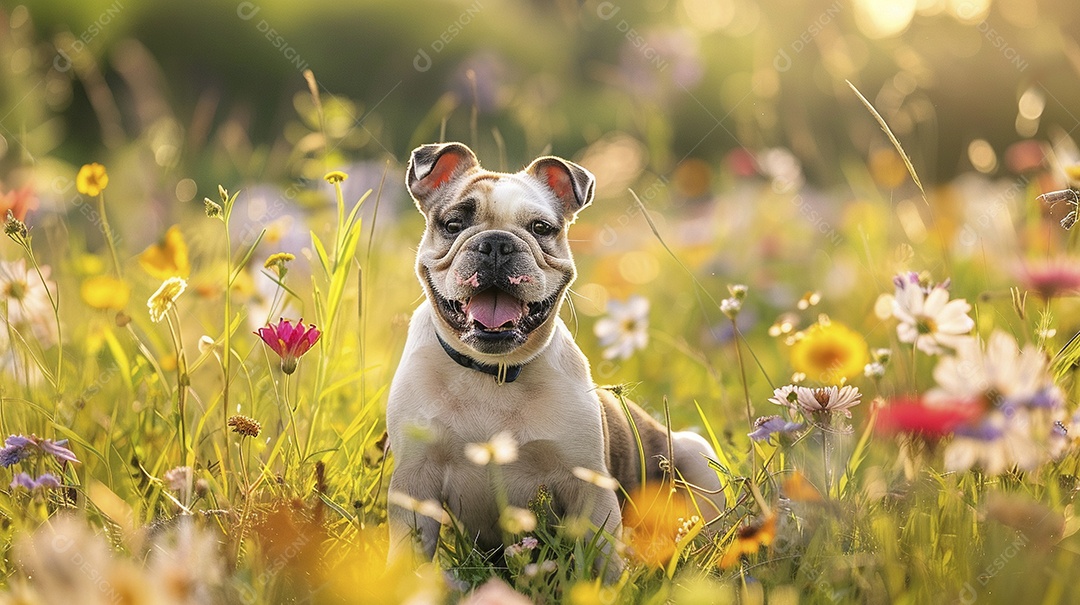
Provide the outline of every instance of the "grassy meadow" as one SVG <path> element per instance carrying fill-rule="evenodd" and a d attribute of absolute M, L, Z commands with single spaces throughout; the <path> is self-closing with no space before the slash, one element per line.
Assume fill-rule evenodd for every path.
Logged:
<path fill-rule="evenodd" d="M 546 79 L 515 88 L 481 59 L 417 112 L 389 101 L 343 93 L 287 30 L 286 8 L 240 3 L 239 24 L 266 38 L 243 48 L 304 69 L 292 73 L 271 121 L 258 122 L 251 108 L 207 93 L 189 104 L 166 91 L 174 72 L 133 39 L 113 39 L 108 19 L 93 20 L 104 34 L 42 33 L 26 7 L 0 3 L 0 216 L 6 232 L 0 243 L 0 546 L 0 603 L 680 603 L 1067 603 L 1080 601 L 1080 521 L 1073 507 L 1080 485 L 1080 255 L 1076 223 L 1080 194 L 1077 106 L 1037 83 L 1001 93 L 1018 112 L 992 137 L 973 136 L 946 171 L 935 161 L 934 106 L 914 92 L 929 68 L 894 48 L 903 71 L 874 91 L 824 49 L 832 102 L 843 110 L 818 109 L 846 142 L 829 141 L 779 100 L 767 110 L 707 110 L 688 126 L 686 107 L 702 107 L 692 65 L 676 39 L 630 35 L 636 9 L 586 3 L 589 23 L 632 57 L 595 78 L 612 89 L 565 92 L 582 113 L 545 98 L 558 86 Z M 386 396 L 413 309 L 424 300 L 412 266 L 423 223 L 403 184 L 411 146 L 448 139 L 470 144 L 485 167 L 512 171 L 547 152 L 579 162 L 597 176 L 597 198 L 569 230 L 579 275 L 561 315 L 592 364 L 593 379 L 678 429 L 693 429 L 713 443 L 728 509 L 706 514 L 667 483 L 629 494 L 617 547 L 630 564 L 617 583 L 601 582 L 592 564 L 600 551 L 580 519 L 551 518 L 541 489 L 533 506 L 504 513 L 505 552 L 478 552 L 439 503 L 407 501 L 387 491 L 395 459 L 385 433 Z M 445 522 L 436 560 L 419 567 L 386 561 L 388 500 Z M 422 52 L 437 68 L 485 24 L 480 3 L 461 7 Z M 493 442 L 472 450 L 481 466 L 514 458 L 518 444 Z M 623 99 L 611 82 L 644 69 L 663 75 Z M 847 10 L 823 8 L 798 40 L 842 23 Z M 1005 50 L 961 7 L 955 18 L 1008 60 Z M 788 73 L 765 52 L 753 87 Z M 410 39 L 402 71 L 426 73 Z M 738 141 L 727 148 L 698 148 L 714 131 Z M 805 43 L 780 47 L 798 66 Z M 984 19 L 1023 12 L 1007 2 Z M 283 30 L 277 39 L 262 30 L 263 16 Z M 109 42 L 112 54 L 82 50 Z M 743 80 L 727 78 L 722 99 Z M 773 143 L 769 128 L 791 132 Z"/>

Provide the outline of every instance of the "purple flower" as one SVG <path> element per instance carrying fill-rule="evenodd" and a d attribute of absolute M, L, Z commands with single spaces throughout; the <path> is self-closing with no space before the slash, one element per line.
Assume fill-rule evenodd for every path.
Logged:
<path fill-rule="evenodd" d="M 5 441 L 5 446 L 0 451 L 0 466 L 9 467 L 36 454 L 49 454 L 55 457 L 61 463 L 68 462 L 79 463 L 74 453 L 66 447 L 68 439 L 56 441 L 49 439 L 42 439 L 32 435 L 28 437 L 20 435 L 11 435 Z"/>
<path fill-rule="evenodd" d="M 24 472 L 20 472 L 15 475 L 10 485 L 12 489 L 19 487 L 29 490 L 57 488 L 61 487 L 61 483 L 57 477 L 51 473 L 45 473 L 35 479 L 29 474 Z"/>
<path fill-rule="evenodd" d="M 768 440 L 774 434 L 789 435 L 798 431 L 804 428 L 804 424 L 788 421 L 777 415 L 759 417 L 754 424 L 755 430 L 747 435 L 753 440 L 757 441 Z"/>
<path fill-rule="evenodd" d="M 7 468 L 31 456 L 33 452 L 31 447 L 35 444 L 32 439 L 19 435 L 11 435 L 5 441 L 5 446 L 0 451 L 0 466 Z"/>
<path fill-rule="evenodd" d="M 39 441 L 38 445 L 42 451 L 55 457 L 61 462 L 69 462 L 78 463 L 76 456 L 67 446 L 68 440 L 66 439 L 54 442 L 52 440 L 46 439 Z"/>

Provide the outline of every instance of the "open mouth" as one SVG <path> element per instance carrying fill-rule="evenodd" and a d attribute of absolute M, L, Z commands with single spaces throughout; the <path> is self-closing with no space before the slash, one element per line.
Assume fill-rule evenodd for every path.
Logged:
<path fill-rule="evenodd" d="M 523 342 L 528 334 L 547 320 L 555 306 L 559 295 L 558 291 L 546 299 L 535 302 L 526 302 L 505 291 L 495 287 L 486 288 L 465 299 L 453 300 L 443 298 L 432 285 L 431 290 L 436 300 L 436 306 L 443 317 L 465 340 L 475 339 L 478 343 Z"/>

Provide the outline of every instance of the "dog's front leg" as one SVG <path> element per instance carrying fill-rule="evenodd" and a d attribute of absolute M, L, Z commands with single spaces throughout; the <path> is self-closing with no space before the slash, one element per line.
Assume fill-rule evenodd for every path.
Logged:
<path fill-rule="evenodd" d="M 388 559 L 391 563 L 405 556 L 411 557 L 414 564 L 431 561 L 434 556 L 441 528 L 440 517 L 444 516 L 439 490 L 439 477 L 430 467 L 426 468 L 420 465 L 410 465 L 397 468 L 391 478 L 389 489 L 388 521 L 390 541 Z"/>
<path fill-rule="evenodd" d="M 602 554 L 594 562 L 594 569 L 598 572 L 603 571 L 605 582 L 610 584 L 618 580 L 625 566 L 623 559 L 617 548 L 621 532 L 622 516 L 617 496 L 613 490 L 577 480 L 576 484 L 569 494 L 560 501 L 567 503 L 567 513 L 570 519 L 588 519 L 590 523 L 590 530 L 587 535 L 587 540 L 591 541 L 595 534 L 593 528 L 604 533 L 598 543 Z"/>

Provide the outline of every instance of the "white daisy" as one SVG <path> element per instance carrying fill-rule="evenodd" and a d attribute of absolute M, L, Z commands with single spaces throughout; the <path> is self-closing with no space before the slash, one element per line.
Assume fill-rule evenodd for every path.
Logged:
<path fill-rule="evenodd" d="M 0 261 L 0 302 L 5 310 L 8 323 L 22 332 L 25 338 L 32 336 L 38 340 L 40 345 L 46 348 L 56 343 L 57 339 L 56 328 L 49 296 L 49 290 L 56 291 L 56 284 L 48 279 L 51 271 L 49 266 L 40 266 L 41 278 L 33 269 L 28 266 L 24 258 L 12 262 Z"/>
<path fill-rule="evenodd" d="M 945 463 L 948 470 L 964 470 L 979 466 L 986 474 L 997 475 L 1012 469 L 1031 470 L 1049 459 L 1059 456 L 1068 445 L 1064 428 L 1064 396 L 1049 374 L 1047 357 L 1034 345 L 1019 346 L 1014 338 L 1001 331 L 995 331 L 984 345 L 974 337 L 962 343 L 954 356 L 942 358 L 934 369 L 933 376 L 938 385 L 926 394 L 928 404 L 953 402 L 962 400 L 978 402 L 985 411 L 977 420 L 957 428 L 955 437 L 945 450 Z"/>
<path fill-rule="evenodd" d="M 628 359 L 637 350 L 644 349 L 648 342 L 648 325 L 649 301 L 641 296 L 633 296 L 624 302 L 610 300 L 607 307 L 608 315 L 595 323 L 594 332 L 604 349 L 603 354 L 604 359 Z"/>
<path fill-rule="evenodd" d="M 498 465 L 508 464 L 518 459 L 518 445 L 511 433 L 503 431 L 493 436 L 487 443 L 469 443 L 465 445 L 465 456 L 476 465 L 483 466 L 492 462 Z"/>
<path fill-rule="evenodd" d="M 925 289 L 920 285 L 917 274 L 911 273 L 895 277 L 896 292 L 891 301 L 892 315 L 901 321 L 896 328 L 900 342 L 913 343 L 920 350 L 931 355 L 941 354 L 957 348 L 974 327 L 974 321 L 967 315 L 972 306 L 963 299 L 950 300 L 946 283 Z"/>
<path fill-rule="evenodd" d="M 851 417 L 850 408 L 861 403 L 861 394 L 857 388 L 853 386 L 848 385 L 841 387 L 834 386 L 819 388 L 797 387 L 796 396 L 796 403 L 805 415 L 822 412 L 839 412 L 850 418 Z"/>
<path fill-rule="evenodd" d="M 1030 343 L 1021 349 L 1014 338 L 999 330 L 990 335 L 984 350 L 979 340 L 972 338 L 960 343 L 955 350 L 955 355 L 942 358 L 934 368 L 933 375 L 937 386 L 926 394 L 929 402 L 960 399 L 981 400 L 999 407 L 1030 407 L 1056 409 L 1063 406 L 1065 396 L 1049 376 L 1047 357 L 1035 346 Z"/>
<path fill-rule="evenodd" d="M 1015 467 L 1024 470 L 1034 470 L 1047 458 L 1051 429 L 1038 421 L 1044 414 L 1040 413 L 1032 414 L 1029 410 L 1015 409 L 1008 415 L 999 410 L 990 411 L 976 426 L 958 428 L 954 438 L 944 450 L 944 463 L 947 471 L 961 471 L 977 467 L 989 475 L 998 475 Z M 1041 433 L 1045 433 L 1045 440 L 1035 439 Z"/>
<path fill-rule="evenodd" d="M 795 409 L 796 401 L 800 387 L 793 385 L 788 385 L 774 389 L 774 394 L 768 401 L 791 409 Z"/>

